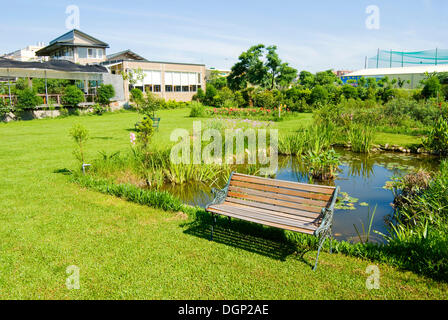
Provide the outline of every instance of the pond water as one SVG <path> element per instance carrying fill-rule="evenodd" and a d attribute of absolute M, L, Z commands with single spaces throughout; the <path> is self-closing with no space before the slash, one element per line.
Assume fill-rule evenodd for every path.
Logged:
<path fill-rule="evenodd" d="M 348 209 L 339 209 L 335 211 L 333 231 L 336 239 L 358 242 L 359 238 L 355 226 L 363 236 L 362 225 L 367 229 L 370 223 L 373 211 L 374 213 L 370 242 L 384 242 L 383 237 L 373 232 L 373 229 L 387 235 L 385 219 L 393 213 L 392 203 L 394 199 L 392 192 L 383 188 L 388 180 L 395 176 L 402 176 L 414 169 L 423 168 L 427 170 L 436 170 L 439 164 L 438 159 L 430 156 L 390 153 L 376 153 L 368 156 L 353 153 L 342 149 L 336 150 L 341 156 L 340 172 L 334 181 L 324 182 L 313 182 L 317 184 L 336 185 L 341 187 L 341 192 L 352 199 L 344 207 Z M 190 184 L 182 186 L 168 186 L 164 188 L 182 199 L 185 203 L 196 206 L 204 207 L 213 200 L 211 193 L 211 187 L 203 184 Z M 279 169 L 275 178 L 281 180 L 308 183 L 309 179 L 308 174 L 304 172 L 295 157 L 280 157 L 279 162 Z M 217 187 L 221 188 L 225 186 L 225 182 L 220 182 Z"/>

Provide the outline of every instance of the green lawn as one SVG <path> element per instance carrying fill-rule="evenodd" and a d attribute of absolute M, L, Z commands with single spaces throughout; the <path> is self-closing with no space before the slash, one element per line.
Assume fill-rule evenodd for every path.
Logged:
<path fill-rule="evenodd" d="M 92 138 L 88 144 L 88 158 L 96 157 L 99 151 L 110 152 L 129 149 L 129 131 L 140 117 L 133 112 L 0 124 L 0 299 L 330 299 L 447 299 L 448 285 L 380 264 L 381 277 L 380 290 L 366 290 L 366 267 L 373 263 L 341 255 L 322 254 L 318 271 L 313 273 L 309 264 L 313 263 L 316 252 L 308 252 L 301 258 L 292 254 L 280 243 L 264 237 L 232 233 L 220 228 L 215 242 L 207 241 L 208 227 L 193 228 L 182 214 L 165 212 L 123 201 L 119 199 L 81 188 L 70 182 L 68 177 L 55 171 L 76 166 L 72 151 L 74 146 L 68 135 L 69 128 L 78 121 L 89 129 Z M 172 129 L 179 127 L 190 129 L 193 119 L 187 118 L 188 110 L 160 112 L 162 119 L 160 132 L 154 138 L 160 143 L 166 141 Z M 80 268 L 80 290 L 67 290 L 65 283 L 67 276 L 66 267 L 74 264 Z M 281 123 L 285 130 L 293 130 L 295 124 L 310 120 L 305 114 L 304 119 Z"/>

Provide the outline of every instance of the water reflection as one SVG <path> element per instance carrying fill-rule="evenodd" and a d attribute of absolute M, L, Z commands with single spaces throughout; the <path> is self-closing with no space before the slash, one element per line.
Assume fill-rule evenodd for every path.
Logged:
<path fill-rule="evenodd" d="M 354 204 L 354 210 L 336 210 L 333 229 L 336 239 L 358 242 L 359 238 L 354 226 L 355 224 L 360 231 L 363 223 L 366 227 L 370 224 L 369 216 L 369 207 L 371 211 L 376 207 L 372 230 L 387 233 L 384 219 L 394 212 L 391 206 L 393 199 L 392 192 L 382 187 L 394 176 L 401 176 L 414 169 L 423 168 L 427 170 L 435 170 L 439 164 L 438 159 L 433 157 L 393 153 L 382 153 L 372 154 L 368 156 L 352 153 L 343 149 L 338 149 L 337 152 L 342 155 L 341 160 L 343 164 L 339 167 L 340 171 L 334 181 L 322 182 L 313 181 L 314 184 L 336 185 L 340 186 L 341 190 L 357 200 Z M 184 186 L 168 186 L 164 188 L 179 197 L 187 204 L 203 207 L 212 200 L 211 187 L 221 187 L 225 186 L 225 181 L 220 181 L 217 186 L 213 186 L 202 184 L 192 184 Z M 308 183 L 310 178 L 301 161 L 294 157 L 279 157 L 279 170 L 275 179 L 297 182 Z M 382 242 L 382 237 L 372 232 L 369 241 Z"/>

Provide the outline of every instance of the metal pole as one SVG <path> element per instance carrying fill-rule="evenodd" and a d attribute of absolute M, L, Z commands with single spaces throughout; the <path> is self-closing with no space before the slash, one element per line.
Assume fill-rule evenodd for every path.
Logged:
<path fill-rule="evenodd" d="M 404 67 L 404 52 L 402 52 L 402 67 Z"/>
<path fill-rule="evenodd" d="M 9 68 L 7 69 L 8 77 L 8 81 L 9 95 L 10 107 L 12 110 L 12 102 L 11 87 L 11 82 L 9 74 Z"/>
<path fill-rule="evenodd" d="M 379 60 L 380 50 L 378 47 L 377 60 L 377 65 L 376 67 L 378 70 L 379 66 Z"/>
<path fill-rule="evenodd" d="M 392 48 L 390 51 L 390 68 L 392 68 Z"/>
<path fill-rule="evenodd" d="M 437 67 L 438 63 L 438 48 L 436 48 L 435 64 Z"/>
<path fill-rule="evenodd" d="M 49 103 L 48 96 L 47 79 L 47 72 L 45 69 L 45 89 L 46 101 L 46 105 L 50 104 Z"/>

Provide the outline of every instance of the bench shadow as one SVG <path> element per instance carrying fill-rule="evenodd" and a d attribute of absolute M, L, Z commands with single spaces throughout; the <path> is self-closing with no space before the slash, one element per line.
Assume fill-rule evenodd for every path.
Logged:
<path fill-rule="evenodd" d="M 93 137 L 90 139 L 95 140 L 113 140 L 116 138 L 110 137 Z"/>
<path fill-rule="evenodd" d="M 293 258 L 312 267 L 310 263 L 304 259 L 304 255 L 311 250 L 308 248 L 301 248 L 295 243 L 287 239 L 283 230 L 263 226 L 244 221 L 233 219 L 229 222 L 228 218 L 222 217 L 218 217 L 214 230 L 213 241 L 214 242 L 261 255 L 281 261 L 285 261 L 289 258 Z M 182 225 L 185 229 L 183 233 L 205 239 L 209 242 L 211 233 L 212 221 L 211 215 L 201 214 L 193 221 Z"/>
<path fill-rule="evenodd" d="M 63 169 L 57 169 L 53 171 L 53 173 L 65 175 L 72 175 L 73 173 L 72 171 L 66 168 L 61 168 Z"/>

